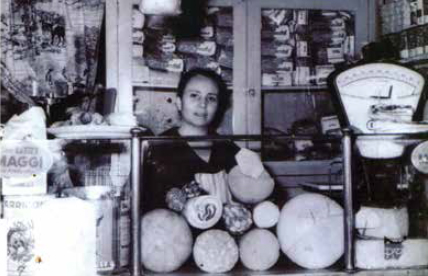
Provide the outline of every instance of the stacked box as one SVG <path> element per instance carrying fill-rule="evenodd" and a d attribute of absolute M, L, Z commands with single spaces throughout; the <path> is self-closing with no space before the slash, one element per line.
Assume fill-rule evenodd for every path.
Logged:
<path fill-rule="evenodd" d="M 175 28 L 174 21 L 162 16 L 148 16 L 142 36 L 144 41 L 144 51 L 136 48 L 134 56 L 144 56 L 144 64 L 149 70 L 177 73 L 197 67 L 209 68 L 215 71 L 231 81 L 232 77 L 233 57 L 233 13 L 231 7 L 208 7 L 206 20 L 205 20 L 198 36 L 189 38 L 177 37 L 174 33 Z M 135 40 L 140 34 L 134 31 Z M 149 76 L 154 75 L 149 72 Z"/>

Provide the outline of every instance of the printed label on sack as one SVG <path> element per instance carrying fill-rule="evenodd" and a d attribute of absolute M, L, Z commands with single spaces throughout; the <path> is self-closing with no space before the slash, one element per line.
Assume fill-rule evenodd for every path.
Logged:
<path fill-rule="evenodd" d="M 24 177 L 46 172 L 49 170 L 53 162 L 52 155 L 49 150 L 48 150 L 35 141 L 21 140 L 8 140 L 0 142 L 0 177 Z"/>
<path fill-rule="evenodd" d="M 403 253 L 403 247 L 402 243 L 387 242 L 385 243 L 384 252 L 384 259 L 387 260 L 399 260 Z"/>

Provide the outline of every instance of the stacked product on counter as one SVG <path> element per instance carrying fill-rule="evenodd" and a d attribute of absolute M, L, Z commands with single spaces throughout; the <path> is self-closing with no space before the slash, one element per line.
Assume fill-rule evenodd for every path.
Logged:
<path fill-rule="evenodd" d="M 258 155 L 246 149 L 242 149 L 235 157 L 237 164 L 228 174 L 223 171 L 215 174 L 197 173 L 193 181 L 180 188 L 172 188 L 166 194 L 166 205 L 170 209 L 155 209 L 143 215 L 141 243 L 142 249 L 142 266 L 148 270 L 165 273 L 174 271 L 191 261 L 202 271 L 212 273 L 224 273 L 233 269 L 239 261 L 245 268 L 255 271 L 263 271 L 272 268 L 284 256 L 304 268 L 324 268 L 332 265 L 340 258 L 344 251 L 343 224 L 343 209 L 334 201 L 323 195 L 308 193 L 296 197 L 285 203 L 281 211 L 277 201 L 272 196 L 275 182 L 265 169 Z"/>
<path fill-rule="evenodd" d="M 428 245 L 428 239 L 424 238 L 407 238 L 409 234 L 409 217 L 407 207 L 385 208 L 362 206 L 356 216 L 356 227 L 359 233 L 359 237 L 356 242 L 356 250 L 355 263 L 358 268 L 369 269 L 402 268 L 428 265 L 428 253 L 426 249 Z"/>
<path fill-rule="evenodd" d="M 5 275 L 12 276 L 53 275 L 57 274 L 75 276 L 86 274 L 93 275 L 97 272 L 96 261 L 95 230 L 96 226 L 95 211 L 91 206 L 81 200 L 73 199 L 57 199 L 55 194 L 48 192 L 48 173 L 61 159 L 61 150 L 56 140 L 47 140 L 45 113 L 40 107 L 32 107 L 19 115 L 15 115 L 6 123 L 0 144 L 1 150 L 1 184 L 3 216 L 6 226 L 7 243 L 0 250 L 7 248 L 6 266 L 1 266 L 8 269 Z M 53 185 L 64 185 L 63 181 Z M 71 265 L 66 271 L 62 268 Z"/>
<path fill-rule="evenodd" d="M 130 156 L 111 155 L 111 163 L 120 164 L 120 173 L 112 164 L 108 177 L 110 186 L 72 187 L 78 185 L 88 185 L 88 179 L 71 177 L 69 160 L 65 153 L 73 143 L 72 140 L 57 139 L 47 140 L 47 131 L 61 138 L 76 138 L 76 131 L 106 132 L 110 129 L 126 128 L 128 132 L 135 119 L 126 114 L 114 113 L 104 117 L 97 113 L 75 108 L 69 110 L 69 119 L 55 123 L 52 128 L 47 129 L 44 111 L 39 107 L 32 107 L 21 114 L 13 116 L 6 124 L 0 141 L 1 203 L 5 227 L 7 238 L 7 244 L 1 244 L 0 252 L 7 251 L 7 276 L 65 275 L 74 276 L 116 272 L 125 270 L 130 258 L 130 204 L 124 200 L 123 189 L 129 175 L 130 163 L 123 161 Z M 119 121 L 121 126 L 117 127 Z"/>
<path fill-rule="evenodd" d="M 288 86 L 311 85 L 321 85 L 326 84 L 326 78 L 335 69 L 334 64 L 354 59 L 354 18 L 351 13 L 343 11 L 331 11 L 276 9 L 263 9 L 262 14 L 261 46 L 262 62 L 262 86 Z"/>
<path fill-rule="evenodd" d="M 399 57 L 403 59 L 416 59 L 425 56 L 428 52 L 428 42 L 426 38 L 426 34 L 428 30 L 428 1 L 424 0 L 398 0 L 394 1 L 384 1 L 380 7 L 381 17 L 381 23 L 383 39 L 393 44 L 394 48 L 399 52 Z"/>
<path fill-rule="evenodd" d="M 157 72 L 163 72 L 167 73 L 162 83 L 165 84 L 165 79 L 177 80 L 174 75 L 191 69 L 195 67 L 209 68 L 220 74 L 227 83 L 232 83 L 233 51 L 233 22 L 232 9 L 228 7 L 207 7 L 205 22 L 197 36 L 183 37 L 174 32 L 176 26 L 174 26 L 175 22 L 170 17 L 161 15 L 143 15 L 138 9 L 134 9 L 133 14 L 133 56 L 137 58 L 143 58 L 143 65 L 135 69 L 145 72 L 151 76 L 142 77 L 142 79 L 151 82 L 155 81 L 152 75 L 155 76 Z M 143 67 L 150 69 L 143 71 Z"/>

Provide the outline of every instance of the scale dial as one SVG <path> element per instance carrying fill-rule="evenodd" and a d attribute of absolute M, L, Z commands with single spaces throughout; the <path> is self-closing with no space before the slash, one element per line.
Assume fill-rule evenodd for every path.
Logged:
<path fill-rule="evenodd" d="M 375 132 L 368 123 L 371 119 L 373 107 L 393 107 L 409 111 L 406 117 L 399 118 L 400 120 L 411 121 L 412 116 L 416 109 L 424 86 L 424 79 L 422 75 L 405 67 L 393 64 L 383 63 L 373 63 L 354 67 L 339 74 L 335 80 L 335 85 L 339 94 L 350 124 L 364 133 L 371 133 Z"/>

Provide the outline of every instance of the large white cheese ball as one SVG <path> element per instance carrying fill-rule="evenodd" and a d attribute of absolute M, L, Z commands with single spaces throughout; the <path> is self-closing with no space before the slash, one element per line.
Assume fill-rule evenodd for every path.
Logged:
<path fill-rule="evenodd" d="M 327 197 L 319 194 L 311 193 L 306 193 L 295 197 L 286 203 L 281 210 L 279 221 L 277 225 L 277 235 L 280 243 L 281 249 L 291 260 L 300 266 L 312 269 L 328 267 L 338 260 L 344 252 L 344 231 L 343 210 L 341 206 L 334 201 Z"/>
<path fill-rule="evenodd" d="M 274 181 L 272 177 L 265 171 L 262 172 L 261 175 L 256 178 L 243 174 L 239 166 L 235 166 L 229 173 L 228 177 L 229 185 L 232 195 L 238 200 L 243 203 L 251 204 L 255 204 L 260 202 L 264 200 L 271 195 L 274 189 Z"/>
<path fill-rule="evenodd" d="M 193 239 L 191 231 L 186 221 L 183 217 L 172 211 L 165 209 L 156 209 L 145 214 L 142 219 L 141 235 L 141 260 L 143 265 L 148 269 L 157 272 L 171 272 L 177 269 L 188 259 L 192 252 Z"/>
<path fill-rule="evenodd" d="M 239 258 L 239 250 L 235 241 L 228 232 L 221 230 L 212 229 L 214 230 L 208 230 L 200 234 L 196 239 L 194 246 L 193 253 L 194 261 L 201 270 L 211 273 L 222 273 L 230 271 L 236 264 Z"/>
<path fill-rule="evenodd" d="M 240 258 L 243 265 L 249 269 L 257 271 L 261 271 L 266 270 L 272 267 L 277 262 L 280 255 L 280 248 L 279 243 L 276 237 L 273 233 L 268 230 L 264 229 L 253 229 L 244 235 L 240 240 L 239 244 L 240 254 Z"/>

